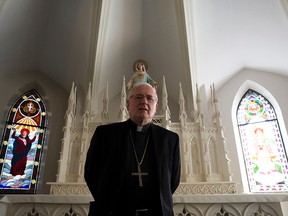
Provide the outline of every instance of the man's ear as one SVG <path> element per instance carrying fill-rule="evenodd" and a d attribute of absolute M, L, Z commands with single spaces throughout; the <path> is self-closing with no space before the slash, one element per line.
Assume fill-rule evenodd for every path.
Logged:
<path fill-rule="evenodd" d="M 129 109 L 129 101 L 127 100 L 126 103 L 126 107 L 128 111 Z"/>

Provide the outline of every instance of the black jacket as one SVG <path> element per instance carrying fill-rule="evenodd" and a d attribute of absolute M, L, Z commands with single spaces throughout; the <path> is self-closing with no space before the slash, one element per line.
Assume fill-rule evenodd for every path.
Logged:
<path fill-rule="evenodd" d="M 98 126 L 92 138 L 87 154 L 84 177 L 91 193 L 95 201 L 90 203 L 90 208 L 89 215 L 94 216 L 107 216 L 115 214 L 114 206 L 122 199 L 119 195 L 120 188 L 124 177 L 123 172 L 128 165 L 127 154 L 127 150 L 129 142 L 129 125 L 128 121 Z M 161 205 L 163 216 L 173 216 L 173 204 L 172 195 L 179 185 L 180 177 L 180 157 L 179 136 L 175 133 L 157 125 L 151 124 L 151 137 L 153 141 L 153 147 L 156 163 L 156 167 L 158 175 L 158 182 L 154 183 L 158 185 L 159 191 L 159 198 Z"/>

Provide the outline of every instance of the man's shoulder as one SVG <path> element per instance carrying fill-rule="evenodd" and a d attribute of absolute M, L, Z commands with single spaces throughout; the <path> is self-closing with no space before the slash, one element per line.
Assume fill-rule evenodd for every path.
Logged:
<path fill-rule="evenodd" d="M 174 134 L 176 135 L 178 134 L 174 132 L 161 126 L 154 124 L 153 125 L 154 130 L 160 133 Z"/>
<path fill-rule="evenodd" d="M 126 127 L 127 123 L 127 121 L 123 121 L 125 122 L 116 122 L 105 124 L 100 125 L 96 128 L 103 129 L 111 129 L 109 130 L 113 129 L 116 129 Z"/>

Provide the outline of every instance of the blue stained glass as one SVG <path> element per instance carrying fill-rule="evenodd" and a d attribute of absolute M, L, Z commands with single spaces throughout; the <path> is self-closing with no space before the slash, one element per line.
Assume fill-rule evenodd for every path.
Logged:
<path fill-rule="evenodd" d="M 30 90 L 17 99 L 11 107 L 8 114 L 1 144 L 0 161 L 0 194 L 17 193 L 36 193 L 40 171 L 40 167 L 47 122 L 46 107 L 44 102 L 36 90 Z"/>

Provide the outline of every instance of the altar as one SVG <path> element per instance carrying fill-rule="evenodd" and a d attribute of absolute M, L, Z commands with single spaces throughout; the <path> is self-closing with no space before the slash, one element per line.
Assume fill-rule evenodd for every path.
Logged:
<path fill-rule="evenodd" d="M 205 216 L 220 215 L 247 216 L 254 215 L 277 216 L 288 216 L 288 194 L 207 194 L 194 194 L 192 195 L 174 195 L 174 216 Z M 89 207 L 89 202 L 94 199 L 89 195 L 79 195 L 75 196 L 67 195 L 37 195 L 6 195 L 1 197 L 0 202 L 0 216 L 22 216 L 27 215 L 36 216 L 87 216 Z"/>

